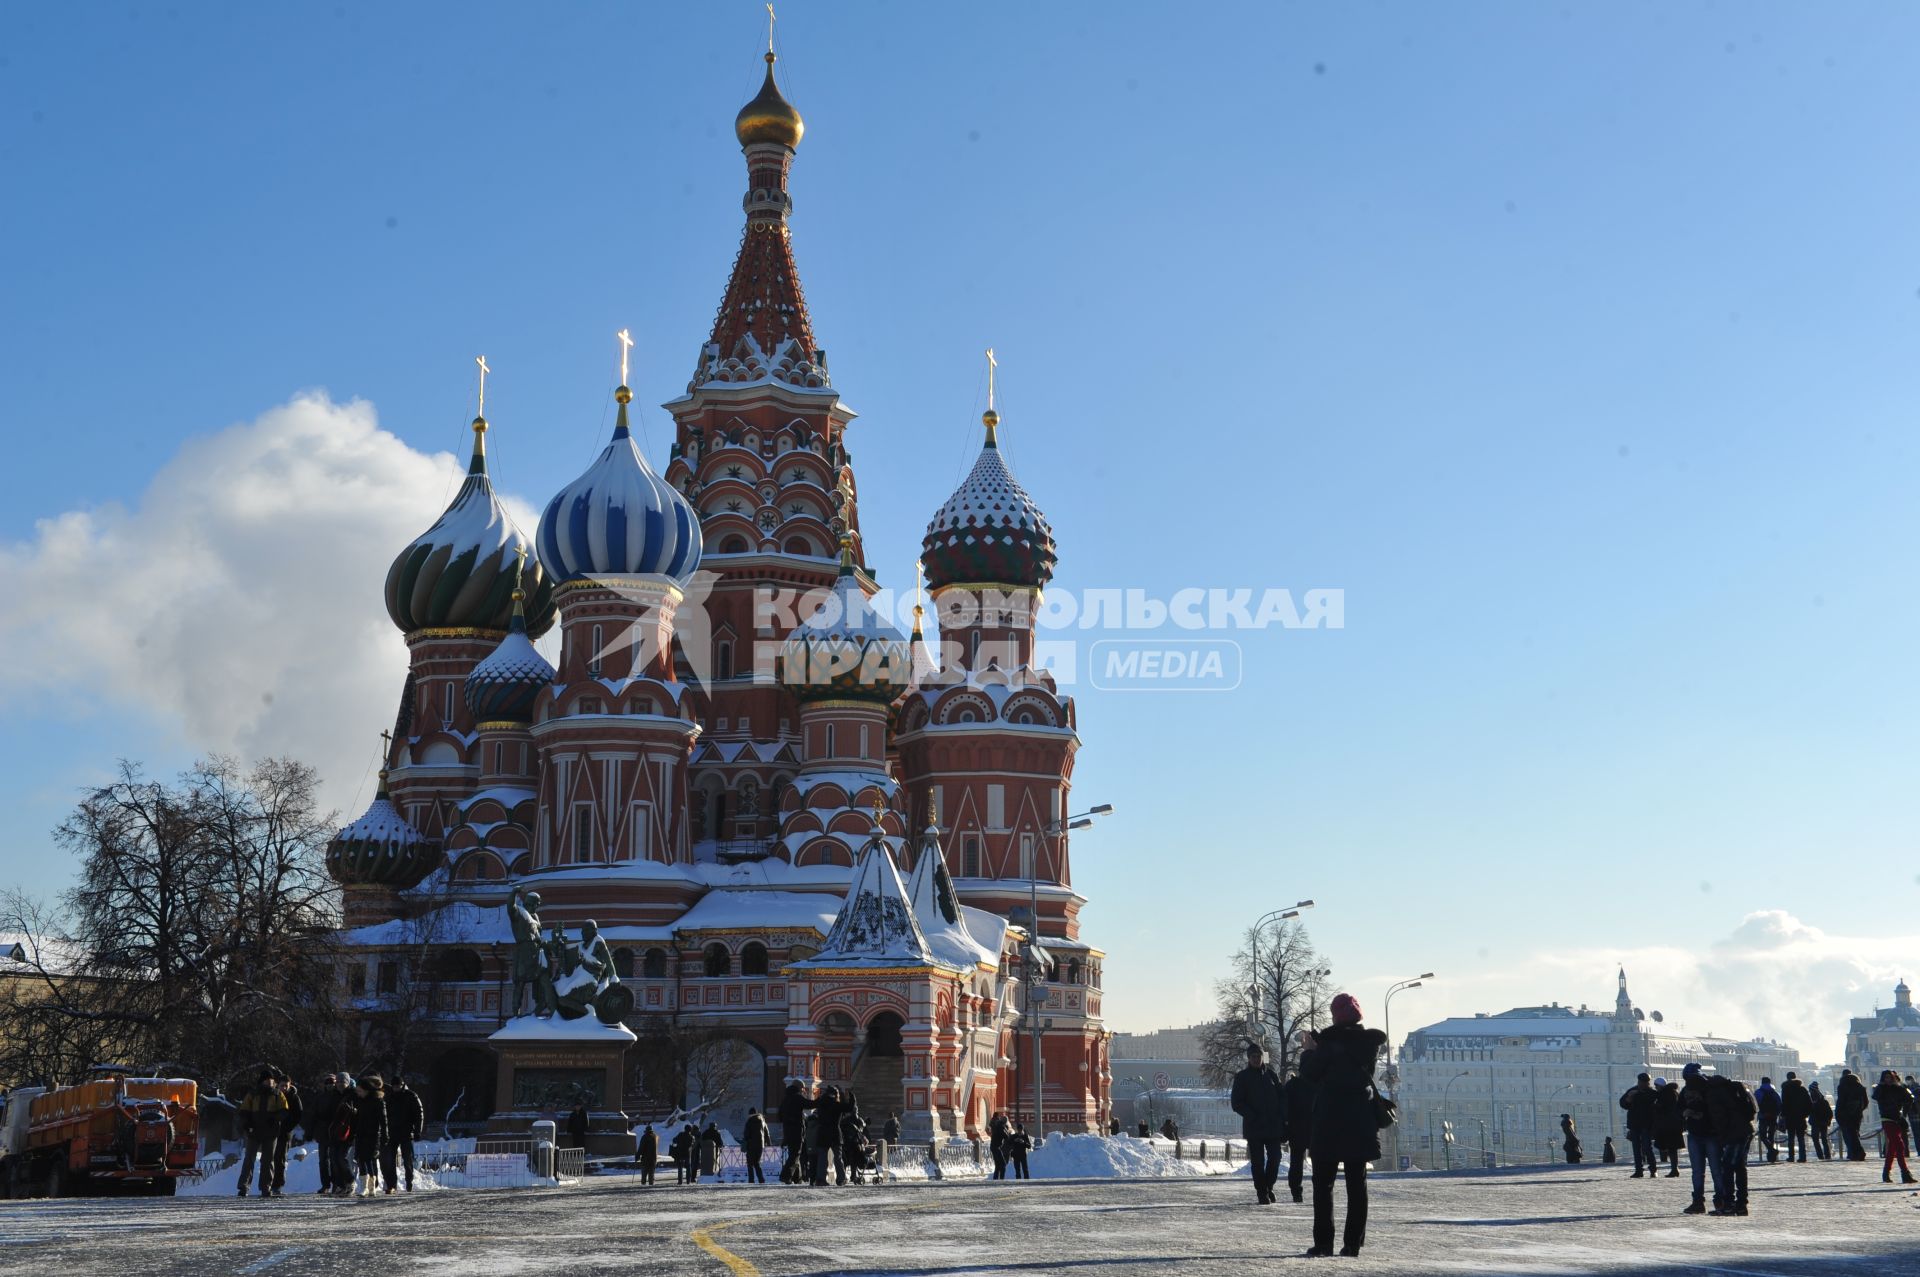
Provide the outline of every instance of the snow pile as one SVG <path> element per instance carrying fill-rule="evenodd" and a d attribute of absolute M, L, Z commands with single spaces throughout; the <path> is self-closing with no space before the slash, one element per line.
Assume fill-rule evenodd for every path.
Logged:
<path fill-rule="evenodd" d="M 1108 1137 L 1091 1134 L 1049 1136 L 1029 1154 L 1029 1168 L 1033 1179 L 1085 1178 L 1164 1178 L 1197 1176 L 1203 1173 L 1198 1167 L 1157 1150 L 1150 1141 L 1124 1136 Z"/>

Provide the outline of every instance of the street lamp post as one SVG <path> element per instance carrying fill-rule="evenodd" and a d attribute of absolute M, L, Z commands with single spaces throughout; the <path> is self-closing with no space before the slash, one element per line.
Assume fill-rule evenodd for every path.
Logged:
<path fill-rule="evenodd" d="M 1259 939 L 1262 928 L 1270 921 L 1291 919 L 1299 916 L 1299 912 L 1315 907 L 1315 900 L 1304 899 L 1287 908 L 1274 910 L 1260 917 L 1254 925 L 1252 935 L 1252 979 L 1251 990 L 1252 1010 L 1251 1021 L 1257 1032 L 1263 1025 L 1263 979 L 1260 968 L 1259 955 Z M 1276 1015 L 1282 1009 L 1276 1004 Z M 1285 1028 L 1277 1023 L 1276 1028 Z"/>
<path fill-rule="evenodd" d="M 1393 1037 L 1391 1033 L 1391 999 L 1397 993 L 1423 986 L 1424 981 L 1435 978 L 1435 973 L 1427 972 L 1415 977 L 1397 982 L 1389 987 L 1384 997 L 1383 1019 L 1387 1040 L 1387 1060 L 1389 1084 L 1396 1084 L 1397 1074 L 1394 1068 L 1395 1051 Z"/>
<path fill-rule="evenodd" d="M 1470 1070 L 1462 1070 L 1447 1081 L 1443 1091 L 1443 1096 L 1441 1108 L 1443 1132 L 1443 1141 L 1445 1145 L 1445 1166 L 1446 1170 L 1451 1170 L 1451 1143 L 1444 1140 L 1446 1124 L 1446 1115 L 1451 1086 L 1462 1078 L 1470 1076 Z"/>
<path fill-rule="evenodd" d="M 1031 1061 L 1034 1134 L 1036 1138 L 1044 1136 L 1044 1118 L 1042 1105 L 1043 1065 L 1041 1057 L 1041 1006 L 1037 996 L 1042 967 L 1039 949 L 1039 922 L 1037 893 L 1039 866 L 1037 856 L 1029 867 L 1030 909 L 1027 954 L 1027 1005 L 1031 1037 Z M 1046 834 L 1053 838 L 1057 865 L 1059 861 L 1058 839 L 1066 830 L 1083 829 L 1093 825 L 1093 817 L 1112 814 L 1113 804 L 1099 804 L 1082 813 L 1065 817 L 1046 826 Z"/>

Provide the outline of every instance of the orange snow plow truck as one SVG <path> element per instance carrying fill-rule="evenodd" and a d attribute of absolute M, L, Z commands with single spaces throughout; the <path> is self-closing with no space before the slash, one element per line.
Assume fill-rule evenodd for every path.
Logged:
<path fill-rule="evenodd" d="M 173 1195 L 179 1178 L 196 1173 L 198 1130 L 197 1086 L 192 1080 L 136 1077 L 118 1068 L 95 1068 L 87 1081 L 57 1089 L 19 1088 L 7 1095 L 0 1116 L 0 1194 L 11 1198 L 75 1196 L 117 1185 L 158 1195 Z"/>

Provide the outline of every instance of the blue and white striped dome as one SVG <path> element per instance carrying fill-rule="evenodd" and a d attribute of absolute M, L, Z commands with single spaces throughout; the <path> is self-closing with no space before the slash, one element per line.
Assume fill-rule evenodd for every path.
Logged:
<path fill-rule="evenodd" d="M 638 574 L 663 575 L 683 584 L 693 574 L 702 553 L 702 538 L 697 517 L 685 499 L 650 468 L 629 432 L 627 404 L 632 394 L 624 385 L 618 389 L 619 410 L 612 440 L 589 468 L 550 501 L 540 521 L 536 541 L 538 555 L 546 571 L 554 580 Z"/>

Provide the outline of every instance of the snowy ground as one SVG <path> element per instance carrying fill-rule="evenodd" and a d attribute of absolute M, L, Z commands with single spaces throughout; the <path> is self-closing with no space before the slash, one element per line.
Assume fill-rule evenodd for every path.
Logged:
<path fill-rule="evenodd" d="M 1631 1274 L 1795 1277 L 1826 1272 L 1882 1277 L 1920 1273 L 1920 1196 L 1882 1184 L 1870 1164 L 1816 1163 L 1753 1169 L 1753 1214 L 1747 1219 L 1682 1218 L 1686 1180 L 1632 1181 L 1623 1168 L 1592 1166 L 1376 1177 L 1369 1245 L 1360 1261 L 1294 1259 L 1308 1242 L 1308 1210 L 1301 1206 L 1254 1207 L 1245 1177 L 1190 1177 L 990 1183 L 976 1180 L 823 1190 L 733 1185 L 641 1188 L 632 1177 L 584 1182 L 579 1187 L 507 1192 L 444 1192 L 349 1202 L 304 1196 L 272 1201 L 226 1197 L 0 1202 L 0 1274 L 105 1277 L 193 1274 L 283 1277 L 587 1277 L 598 1274 L 933 1274 L 974 1277 L 1043 1272 L 1131 1274 L 1268 1274 L 1285 1267 L 1353 1273 L 1540 1275 Z"/>

